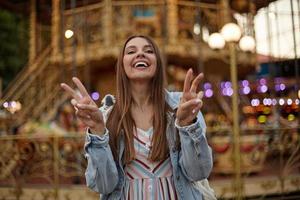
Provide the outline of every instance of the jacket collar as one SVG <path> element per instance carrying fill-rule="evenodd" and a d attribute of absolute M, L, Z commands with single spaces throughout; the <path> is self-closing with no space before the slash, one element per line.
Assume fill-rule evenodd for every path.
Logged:
<path fill-rule="evenodd" d="M 177 109 L 178 107 L 179 101 L 180 103 L 180 97 L 181 99 L 182 93 L 180 92 L 170 92 L 167 90 L 165 90 L 165 99 L 167 103 L 171 108 L 173 110 Z"/>

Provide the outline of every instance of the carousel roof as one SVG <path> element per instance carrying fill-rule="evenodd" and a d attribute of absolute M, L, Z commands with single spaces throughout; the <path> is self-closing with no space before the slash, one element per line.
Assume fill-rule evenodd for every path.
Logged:
<path fill-rule="evenodd" d="M 28 0 L 4 0 L 0 1 L 0 7 L 6 9 L 10 10 L 17 13 L 21 13 L 26 15 L 29 14 L 29 5 L 30 1 Z M 250 2 L 252 1 L 246 0 L 229 0 L 230 2 L 231 8 L 240 13 L 249 12 L 250 6 Z M 46 11 L 51 9 L 52 0 L 36 0 L 37 4 L 38 10 L 42 11 Z M 251 0 L 255 3 L 256 6 L 256 10 L 260 10 L 259 9 L 267 6 L 272 2 L 277 0 Z M 79 7 L 85 5 L 97 3 L 103 1 L 101 0 L 76 0 L 76 6 Z M 195 0 L 198 2 L 206 3 L 211 4 L 215 4 L 220 0 Z M 71 1 L 72 0 L 65 0 L 66 8 L 70 7 Z M 123 0 L 118 0 L 121 1 L 125 1 Z"/>

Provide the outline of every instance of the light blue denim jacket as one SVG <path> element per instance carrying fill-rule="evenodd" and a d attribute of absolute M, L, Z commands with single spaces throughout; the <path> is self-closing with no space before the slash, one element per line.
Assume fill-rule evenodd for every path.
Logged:
<path fill-rule="evenodd" d="M 199 112 L 195 123 L 185 127 L 180 127 L 175 124 L 175 114 L 170 112 L 167 116 L 168 116 L 166 133 L 169 146 L 171 162 L 173 171 L 173 179 L 177 194 L 179 200 L 202 200 L 203 196 L 199 189 L 194 182 L 205 179 L 209 176 L 213 165 L 212 158 L 212 152 L 205 137 L 206 127 L 202 114 Z M 101 137 L 87 133 L 85 145 L 85 155 L 88 161 L 88 163 L 85 174 L 87 186 L 93 190 L 102 194 L 101 199 L 104 200 L 119 200 L 121 196 L 124 185 L 125 177 L 122 161 L 122 157 L 124 150 L 124 141 L 122 136 L 120 140 L 119 158 L 118 162 L 115 162 L 109 145 L 109 133 L 107 129 L 105 135 Z M 182 93 L 176 92 L 170 92 L 166 91 L 166 101 L 172 109 L 176 109 L 178 105 Z M 181 145 L 179 149 L 175 147 L 175 143 L 177 135 L 176 130 L 178 128 Z M 104 114 L 104 118 L 106 118 L 105 113 L 109 108 L 105 105 L 100 108 Z"/>

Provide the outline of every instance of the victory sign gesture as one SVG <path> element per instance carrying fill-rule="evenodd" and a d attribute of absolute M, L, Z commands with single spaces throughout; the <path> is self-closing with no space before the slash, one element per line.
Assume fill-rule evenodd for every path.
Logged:
<path fill-rule="evenodd" d="M 61 83 L 61 87 L 72 97 L 71 103 L 74 107 L 76 111 L 75 113 L 78 118 L 83 122 L 83 124 L 90 128 L 90 129 L 92 133 L 96 133 L 100 135 L 104 134 L 105 126 L 102 113 L 101 112 L 96 104 L 91 98 L 88 93 L 86 89 L 79 79 L 75 77 L 72 78 L 72 79 L 76 86 L 79 92 L 80 93 L 77 92 L 72 88 L 68 85 L 64 83 Z"/>
<path fill-rule="evenodd" d="M 197 115 L 201 108 L 203 104 L 202 100 L 203 96 L 203 92 L 201 91 L 197 94 L 197 89 L 201 80 L 203 79 L 203 75 L 201 72 L 193 81 L 193 73 L 192 69 L 189 69 L 187 73 L 185 78 L 183 92 L 177 111 L 176 115 L 177 119 L 177 124 L 180 126 L 185 126 L 190 125 L 197 116 Z"/>

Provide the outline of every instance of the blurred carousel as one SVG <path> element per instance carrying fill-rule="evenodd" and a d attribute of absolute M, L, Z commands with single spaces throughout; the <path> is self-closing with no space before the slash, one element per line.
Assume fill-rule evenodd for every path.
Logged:
<path fill-rule="evenodd" d="M 181 90 L 186 72 L 189 68 L 205 73 L 205 79 L 200 87 L 205 93 L 203 113 L 207 124 L 207 137 L 214 153 L 214 167 L 210 181 L 219 198 L 263 198 L 272 195 L 288 195 L 299 191 L 300 186 L 299 127 L 299 98 L 292 88 L 297 82 L 297 78 L 258 78 L 256 68 L 261 64 L 255 51 L 254 17 L 258 11 L 274 1 L 256 0 L 251 1 L 241 0 L 197 0 L 149 0 L 143 1 L 103 0 L 39 1 L 35 0 L 25 1 L 0 1 L 1 6 L 14 12 L 21 10 L 23 15 L 29 19 L 29 62 L 6 90 L 1 100 L 0 126 L 1 130 L 0 145 L 1 154 L 0 159 L 0 199 L 59 199 L 98 199 L 97 195 L 86 189 L 84 177 L 86 162 L 82 152 L 84 137 L 84 127 L 75 117 L 69 102 L 69 97 L 62 93 L 59 82 L 71 83 L 71 76 L 78 76 L 85 84 L 96 103 L 100 106 L 102 97 L 108 93 L 115 94 L 115 63 L 121 45 L 127 37 L 133 34 L 149 34 L 159 44 L 164 60 L 167 65 L 168 90 Z"/>

